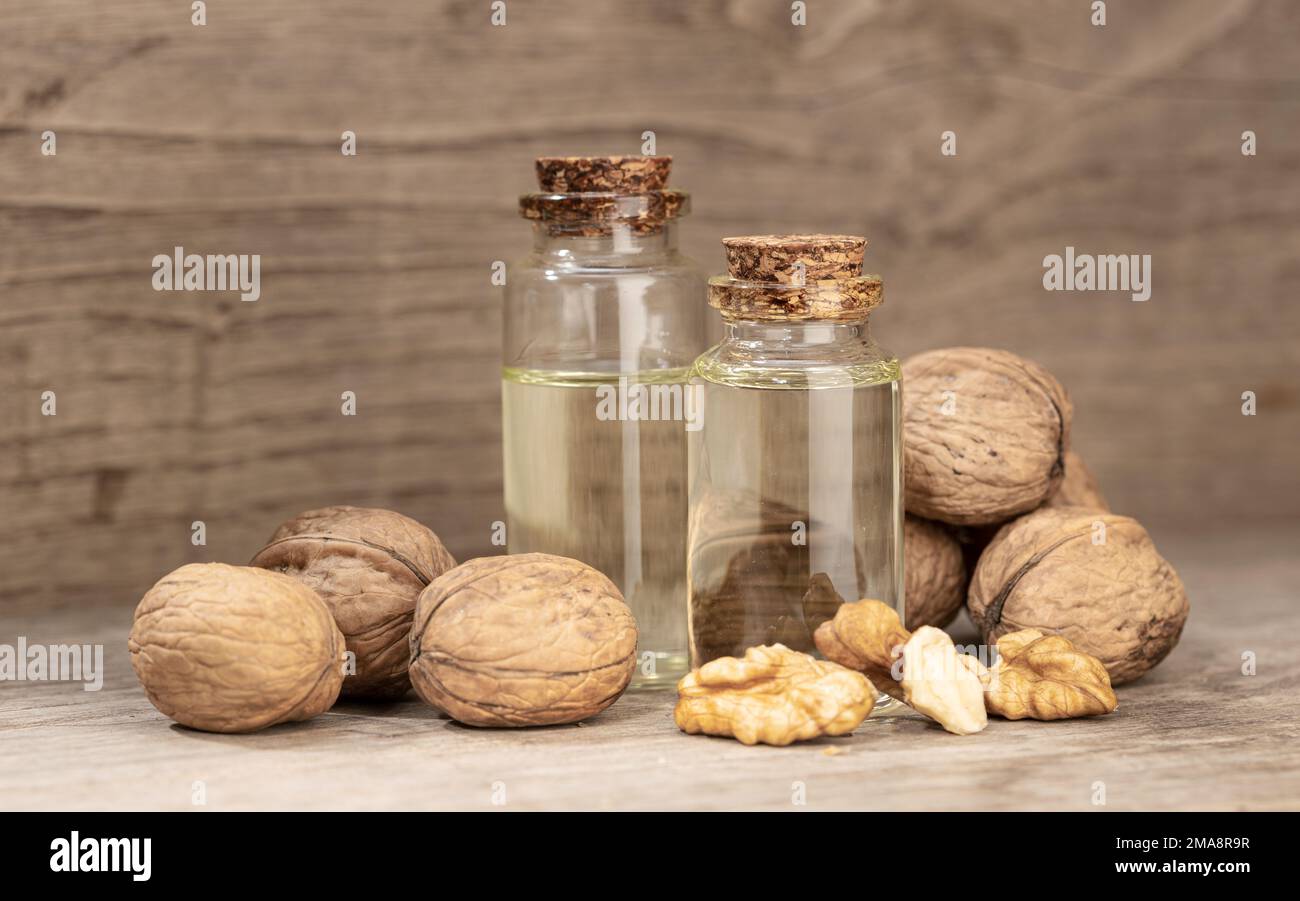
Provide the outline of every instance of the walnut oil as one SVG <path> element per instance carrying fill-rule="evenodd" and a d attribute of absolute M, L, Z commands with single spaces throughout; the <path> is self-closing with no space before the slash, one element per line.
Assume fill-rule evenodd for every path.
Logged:
<path fill-rule="evenodd" d="M 638 623 L 639 643 L 632 688 L 673 686 L 688 667 L 685 572 L 686 534 L 686 440 L 694 414 L 688 384 L 691 364 L 705 345 L 704 277 L 697 265 L 677 252 L 676 220 L 686 211 L 686 194 L 665 188 L 670 162 L 668 157 L 572 157 L 540 159 L 537 166 L 542 192 L 521 198 L 521 212 L 535 223 L 533 252 L 510 268 L 507 275 L 502 382 L 504 481 L 509 553 L 542 552 L 575 558 L 600 570 L 620 588 Z"/>
<path fill-rule="evenodd" d="M 868 327 L 868 312 L 881 301 L 881 280 L 860 271 L 864 238 L 816 235 L 727 238 L 730 275 L 709 280 L 709 302 L 723 314 L 726 338 L 696 360 L 694 382 L 702 392 L 702 429 L 690 433 L 688 567 L 690 650 L 694 667 L 720 656 L 740 656 L 751 646 L 777 643 L 815 654 L 812 632 L 835 613 L 826 607 L 825 592 L 810 592 L 815 577 L 825 576 L 845 601 L 874 598 L 902 610 L 901 383 L 898 359 L 875 344 Z M 891 703 L 881 694 L 880 708 Z"/>

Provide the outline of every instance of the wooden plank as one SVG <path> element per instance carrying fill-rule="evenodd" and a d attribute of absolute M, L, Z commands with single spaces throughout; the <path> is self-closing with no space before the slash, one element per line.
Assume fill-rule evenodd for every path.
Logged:
<path fill-rule="evenodd" d="M 323 502 L 396 503 L 436 528 L 459 557 L 492 552 L 487 529 L 500 515 L 497 385 L 498 295 L 486 278 L 491 260 L 517 258 L 529 244 L 514 198 L 531 186 L 531 157 L 544 152 L 635 151 L 646 128 L 677 161 L 673 180 L 694 192 L 695 213 L 683 224 L 683 248 L 717 271 L 721 235 L 762 231 L 859 231 L 872 237 L 867 260 L 886 277 L 886 305 L 876 317 L 881 342 L 902 354 L 951 343 L 1002 345 L 1045 362 L 1071 388 L 1080 416 L 1076 439 L 1118 507 L 1148 521 L 1300 515 L 1290 448 L 1300 428 L 1300 392 L 1296 388 L 1300 232 L 1289 187 L 1300 158 L 1293 52 L 1300 7 L 1267 0 L 1158 0 L 1111 10 L 1108 26 L 1095 29 L 1075 1 L 899 4 L 818 0 L 804 29 L 791 27 L 787 6 L 757 3 L 511 4 L 506 28 L 491 28 L 486 8 L 454 2 L 223 2 L 198 29 L 173 2 L 50 0 L 39 7 L 0 1 L 0 510 L 0 606 L 130 602 L 178 558 L 241 559 L 276 519 Z M 1152 254 L 1155 293 L 1144 305 L 1117 295 L 1051 295 L 1041 289 L 1042 257 L 1064 249 Z M 193 251 L 262 253 L 265 297 L 157 294 L 149 286 L 151 258 L 180 244 Z M 176 549 L 191 520 L 207 520 L 215 537 L 203 551 Z M 358 390 L 363 414 L 349 424 L 336 414 L 341 390 Z M 1258 392 L 1259 416 L 1239 416 L 1241 391 Z M 338 154 L 343 129 L 359 133 L 359 156 Z M 1258 157 L 1239 154 L 1242 129 L 1259 133 Z M 939 155 L 940 132 L 958 132 L 958 157 Z M 38 153 L 43 129 L 59 133 L 58 157 Z M 38 415 L 43 390 L 58 392 L 59 416 Z"/>

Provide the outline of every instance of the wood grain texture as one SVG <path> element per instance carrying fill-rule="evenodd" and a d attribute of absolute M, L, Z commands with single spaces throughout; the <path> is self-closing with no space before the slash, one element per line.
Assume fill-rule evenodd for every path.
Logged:
<path fill-rule="evenodd" d="M 11 765 L 0 769 L 0 808 L 32 810 L 193 809 L 194 782 L 204 782 L 208 809 L 386 810 L 391 809 L 526 810 L 550 809 L 1219 810 L 1295 809 L 1300 806 L 1300 774 L 1295 751 L 1300 732 L 1299 665 L 1290 638 L 1300 629 L 1293 593 L 1300 569 L 1292 554 L 1300 529 L 1168 535 L 1160 549 L 1182 566 L 1193 606 L 1183 641 L 1168 659 L 1140 681 L 1118 688 L 1119 710 L 1105 717 L 1052 723 L 993 720 L 976 736 L 953 736 L 918 716 L 868 720 L 851 736 L 773 748 L 680 733 L 672 721 L 673 692 L 626 695 L 607 711 L 580 725 L 524 730 L 482 730 L 456 725 L 415 699 L 378 707 L 344 702 L 316 719 L 244 736 L 204 734 L 176 726 L 151 707 L 135 680 L 125 647 L 131 613 L 110 608 L 0 617 L 0 641 L 24 634 L 33 643 L 104 642 L 107 677 L 99 693 L 68 684 L 0 683 L 0 752 Z M 1256 654 L 1257 675 L 1242 676 L 1242 653 Z M 795 782 L 803 782 L 807 805 L 794 805 Z M 504 805 L 492 803 L 496 783 L 504 785 Z M 1105 805 L 1093 802 L 1103 782 Z"/>
<path fill-rule="evenodd" d="M 1111 4 L 1105 29 L 1088 24 L 1086 2 L 817 0 L 803 29 L 789 25 L 789 3 L 754 0 L 597 4 L 565 0 L 509 4 L 508 25 L 494 29 L 478 0 L 224 2 L 210 5 L 207 26 L 190 26 L 188 5 L 154 0 L 0 0 L 0 510 L 0 604 L 13 609 L 132 603 L 161 573 L 187 560 L 245 560 L 282 518 L 331 502 L 391 506 L 435 528 L 458 559 L 489 552 L 491 522 L 501 518 L 497 364 L 499 297 L 487 278 L 491 261 L 519 256 L 530 240 L 514 201 L 530 184 L 535 154 L 636 151 L 646 128 L 676 160 L 673 182 L 693 191 L 695 213 L 683 227 L 685 249 L 720 272 L 722 235 L 777 231 L 866 233 L 869 268 L 884 275 L 886 304 L 875 317 L 882 343 L 903 354 L 956 342 L 1003 346 L 1042 361 L 1072 389 L 1078 412 L 1076 441 L 1116 508 L 1146 521 L 1300 515 L 1293 445 L 1299 430 L 1300 220 L 1296 215 L 1300 89 L 1293 62 L 1300 7 L 1285 0 L 1160 0 Z M 1050 294 L 1041 290 L 1042 257 L 1072 244 L 1084 252 L 1151 253 L 1155 292 L 1145 305 L 1114 294 Z M 199 253 L 261 253 L 263 299 L 243 304 L 232 295 L 154 293 L 150 259 L 178 245 Z M 357 391 L 359 416 L 339 416 L 341 391 Z M 1241 391 L 1258 392 L 1259 416 L 1240 416 Z M 339 155 L 342 130 L 357 132 L 359 156 Z M 1259 156 L 1241 156 L 1240 133 L 1258 132 Z M 958 156 L 939 155 L 942 131 L 958 133 Z M 189 545 L 192 521 L 208 524 L 207 547 Z M 58 156 L 39 154 L 44 129 L 58 133 Z M 44 390 L 57 391 L 58 416 L 39 415 Z"/>

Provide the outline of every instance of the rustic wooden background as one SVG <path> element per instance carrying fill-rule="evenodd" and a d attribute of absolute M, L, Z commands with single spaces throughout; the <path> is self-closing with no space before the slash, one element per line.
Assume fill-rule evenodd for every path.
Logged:
<path fill-rule="evenodd" d="M 1076 441 L 1117 507 L 1149 522 L 1214 529 L 1300 516 L 1295 446 L 1300 435 L 1300 185 L 1300 82 L 1296 67 L 1300 4 L 1283 0 L 1110 0 L 1105 28 L 1090 25 L 1090 0 L 808 0 L 808 25 L 794 28 L 785 0 L 508 1 L 506 26 L 491 27 L 489 1 L 231 0 L 209 4 L 207 26 L 193 27 L 183 0 L 0 0 L 0 605 L 11 611 L 80 604 L 130 604 L 160 574 L 186 560 L 246 560 L 281 519 L 309 506 L 342 502 L 391 506 L 431 524 L 459 558 L 492 551 L 488 530 L 501 513 L 497 366 L 500 303 L 488 267 L 525 251 L 530 232 L 514 211 L 539 153 L 635 152 L 646 129 L 676 161 L 674 182 L 694 192 L 695 212 L 682 228 L 686 249 L 716 271 L 720 236 L 760 231 L 817 230 L 867 233 L 871 268 L 885 275 L 887 304 L 876 318 L 881 342 L 903 354 L 955 342 L 1005 346 L 1044 362 L 1068 384 L 1078 406 Z M 1145 305 L 1116 294 L 1049 294 L 1041 289 L 1042 258 L 1071 244 L 1083 252 L 1152 254 L 1155 292 Z M 197 253 L 261 253 L 263 299 L 250 304 L 231 294 L 153 292 L 151 258 L 178 245 Z M 359 416 L 339 415 L 342 391 L 357 391 Z M 358 157 L 339 154 L 344 129 L 358 133 Z M 942 131 L 958 133 L 957 157 L 939 154 Z M 1258 156 L 1240 154 L 1242 130 L 1258 133 Z M 192 521 L 207 523 L 208 546 L 190 546 Z M 39 153 L 43 130 L 57 132 L 57 157 Z M 1244 390 L 1257 392 L 1258 416 L 1239 414 Z M 57 392 L 57 416 L 39 414 L 45 390 Z"/>

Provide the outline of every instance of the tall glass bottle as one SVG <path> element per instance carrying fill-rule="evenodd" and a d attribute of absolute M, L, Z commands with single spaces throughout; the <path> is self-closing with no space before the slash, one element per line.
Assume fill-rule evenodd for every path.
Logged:
<path fill-rule="evenodd" d="M 729 274 L 709 281 L 709 301 L 724 317 L 725 339 L 697 359 L 694 382 L 702 393 L 703 428 L 691 434 L 688 563 L 690 638 L 693 667 L 721 656 L 741 656 L 748 647 L 776 643 L 815 654 L 812 632 L 834 613 L 839 602 L 874 597 L 902 611 L 901 383 L 898 359 L 874 343 L 868 327 L 868 312 L 883 299 L 880 278 L 862 274 L 863 237 L 813 235 L 726 238 Z"/>
<path fill-rule="evenodd" d="M 637 620 L 640 639 L 633 687 L 672 686 L 687 668 L 685 593 L 686 439 L 693 414 L 686 389 L 692 362 L 705 346 L 704 276 L 698 266 L 677 251 L 677 219 L 687 211 L 687 194 L 667 188 L 670 157 L 562 157 L 536 161 L 541 192 L 521 197 L 521 213 L 533 222 L 533 251 L 508 269 L 505 302 L 502 385 L 505 495 L 508 551 L 515 553 L 538 551 L 577 558 L 602 571 L 620 587 Z"/>

